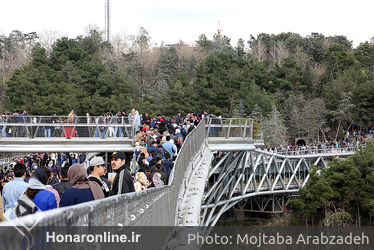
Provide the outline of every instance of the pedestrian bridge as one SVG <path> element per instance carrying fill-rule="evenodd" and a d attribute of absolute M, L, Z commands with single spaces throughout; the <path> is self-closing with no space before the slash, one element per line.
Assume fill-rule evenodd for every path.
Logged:
<path fill-rule="evenodd" d="M 3 118 L 0 123 L 1 136 L 0 137 L 0 152 L 111 152 L 115 151 L 134 152 L 134 147 L 133 138 L 134 132 L 132 123 L 126 118 L 112 117 L 111 119 L 100 116 L 93 117 L 79 116 L 73 118 L 66 116 L 18 116 L 14 117 Z"/>
<path fill-rule="evenodd" d="M 263 144 L 261 133 L 256 133 L 255 125 L 252 119 L 213 119 L 202 121 L 187 137 L 177 157 L 174 168 L 170 176 L 169 185 L 129 194 L 119 195 L 66 208 L 60 208 L 24 217 L 4 224 L 28 225 L 37 223 L 37 225 L 85 225 L 89 226 L 104 225 L 126 225 L 137 226 L 152 225 L 156 226 L 179 225 L 198 226 L 196 225 L 214 226 L 224 212 L 245 200 L 255 199 L 259 197 L 268 197 L 260 200 L 253 200 L 254 210 L 267 211 L 268 204 L 274 204 L 271 212 L 277 212 L 275 208 L 285 206 L 279 199 L 278 195 L 285 196 L 296 193 L 308 182 L 311 165 L 316 165 L 322 168 L 328 167 L 328 162 L 334 157 L 346 157 L 355 153 L 356 148 L 332 149 L 319 149 L 295 155 L 285 155 L 268 152 L 257 148 Z M 131 137 L 131 126 L 125 122 L 120 129 L 129 131 L 126 137 L 114 138 L 118 140 L 123 140 L 125 144 Z M 23 142 L 49 142 L 50 138 L 32 138 L 25 136 Z M 111 138 L 87 138 L 111 143 Z M 78 138 L 60 138 L 61 141 L 73 141 L 78 142 Z M 0 138 L 8 142 L 12 139 L 21 140 L 16 136 L 11 138 Z M 98 124 L 88 126 L 84 124 L 87 128 Z"/>
<path fill-rule="evenodd" d="M 27 152 L 111 152 L 115 151 L 134 152 L 134 128 L 133 123 L 126 118 L 122 117 L 116 117 L 106 118 L 102 116 L 87 117 L 85 116 L 77 116 L 73 118 L 66 116 L 18 116 L 0 119 L 0 152 L 14 153 Z M 208 136 L 209 144 L 215 145 L 214 148 L 218 150 L 233 149 L 239 150 L 248 145 L 263 145 L 259 134 L 255 139 L 253 136 L 253 121 L 249 119 L 222 119 L 215 118 L 209 120 L 206 125 L 209 132 Z"/>

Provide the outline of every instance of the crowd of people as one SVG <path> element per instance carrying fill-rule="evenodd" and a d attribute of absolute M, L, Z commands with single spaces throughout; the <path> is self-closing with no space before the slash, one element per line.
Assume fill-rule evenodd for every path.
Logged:
<path fill-rule="evenodd" d="M 124 193 L 140 191 L 155 187 L 167 185 L 169 177 L 172 172 L 175 160 L 186 137 L 199 123 L 204 115 L 209 118 L 208 114 L 197 114 L 191 113 L 184 116 L 180 113 L 171 119 L 161 115 L 151 118 L 146 114 L 140 117 L 134 109 L 128 116 L 129 121 L 134 123 L 136 148 L 133 157 L 132 171 L 129 163 L 126 164 L 126 155 L 122 152 L 112 152 L 109 164 L 114 174 L 107 174 L 108 163 L 102 157 L 96 156 L 88 161 L 85 154 L 79 153 L 48 153 L 26 155 L 14 160 L 0 172 L 1 185 L 0 186 L 1 196 L 0 221 L 3 210 L 7 220 L 39 211 L 44 211 L 56 208 L 69 206 Z"/>
<path fill-rule="evenodd" d="M 265 151 L 281 154 L 288 155 L 294 155 L 313 154 L 331 152 L 335 152 L 339 150 L 343 150 L 348 151 L 356 149 L 354 148 L 364 147 L 366 146 L 366 142 L 368 139 L 373 137 L 373 128 L 368 128 L 370 129 L 354 130 L 350 132 L 346 130 L 345 135 L 341 140 L 320 142 L 321 141 L 317 141 L 310 143 L 306 144 L 304 140 L 302 143 L 294 145 L 290 145 L 275 147 L 271 147 L 265 148 Z"/>
<path fill-rule="evenodd" d="M 31 116 L 27 113 L 27 109 L 22 112 L 16 111 L 11 114 L 9 113 L 3 113 L 0 119 L 0 128 L 2 137 L 54 137 L 76 137 L 80 136 L 87 137 L 121 137 L 125 136 L 125 131 L 120 129 L 120 125 L 124 125 L 128 117 L 125 112 L 114 112 L 112 111 L 93 117 L 88 113 L 83 116 L 78 116 L 72 109 L 67 116 L 57 116 L 55 112 L 50 116 Z M 37 124 L 39 126 L 32 126 Z M 85 124 L 88 126 L 81 126 Z"/>
<path fill-rule="evenodd" d="M 2 137 L 91 137 L 121 137 L 128 136 L 132 137 L 137 130 L 144 129 L 145 123 L 148 127 L 155 127 L 159 124 L 163 125 L 161 121 L 164 120 L 176 124 L 186 117 L 179 114 L 168 119 L 164 115 L 159 115 L 151 117 L 146 113 L 142 116 L 137 110 L 133 109 L 128 115 L 125 111 L 114 112 L 113 110 L 97 116 L 91 116 L 88 112 L 83 116 L 78 116 L 73 109 L 67 116 L 57 116 L 55 112 L 52 116 L 33 116 L 28 114 L 27 110 L 20 111 L 16 111 L 12 113 L 3 113 L 0 119 L 0 129 Z M 202 116 L 211 117 L 215 117 L 215 115 L 206 112 L 194 115 L 200 119 Z M 124 125 L 132 125 L 132 129 L 127 129 Z M 193 117 L 191 113 L 187 115 Z"/>

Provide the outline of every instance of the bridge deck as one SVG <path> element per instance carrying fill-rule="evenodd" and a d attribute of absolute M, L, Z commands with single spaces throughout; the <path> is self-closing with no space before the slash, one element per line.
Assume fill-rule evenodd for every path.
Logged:
<path fill-rule="evenodd" d="M 20 137 L 16 138 L 0 138 L 0 152 L 70 152 L 111 152 L 115 151 L 134 152 L 133 139 L 125 138 L 107 138 L 103 139 L 99 138 L 86 138 L 80 137 L 68 139 L 63 137 L 57 138 L 23 138 Z"/>

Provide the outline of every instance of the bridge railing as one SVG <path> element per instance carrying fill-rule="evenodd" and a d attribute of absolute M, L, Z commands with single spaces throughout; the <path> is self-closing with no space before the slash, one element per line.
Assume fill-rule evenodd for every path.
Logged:
<path fill-rule="evenodd" d="M 15 137 L 38 138 L 42 137 L 53 138 L 59 138 L 63 137 L 67 138 L 78 137 L 106 138 L 111 137 L 124 137 L 133 138 L 134 132 L 133 125 L 131 121 L 124 117 L 114 117 L 108 118 L 101 116 L 94 116 L 90 117 L 82 116 L 71 117 L 67 116 L 13 116 L 9 117 L 3 117 L 0 121 L 0 138 L 6 137 L 17 138 Z"/>
<path fill-rule="evenodd" d="M 296 155 L 302 155 L 323 154 L 328 154 L 347 153 L 354 152 L 359 148 L 355 147 L 323 147 L 321 148 L 302 148 L 295 150 L 297 149 L 278 149 L 267 151 L 269 152 L 278 154 L 283 155 L 291 155 L 289 156 Z"/>
<path fill-rule="evenodd" d="M 262 140 L 262 133 L 258 132 L 254 134 L 254 120 L 250 118 L 211 118 L 206 120 L 206 132 L 207 130 L 206 136 L 211 137 L 223 137 L 227 139 L 233 137 L 247 139 Z"/>
<path fill-rule="evenodd" d="M 203 119 L 198 126 L 194 129 L 192 133 L 188 134 L 184 143 L 178 154 L 178 155 L 174 164 L 174 167 L 170 175 L 171 177 L 169 180 L 169 186 L 171 186 L 173 191 L 171 196 L 173 203 L 173 207 L 175 210 L 173 214 L 175 221 L 173 221 L 173 225 L 177 225 L 177 204 L 183 200 L 183 196 L 186 185 L 184 178 L 189 165 L 192 161 L 193 157 L 198 153 L 204 142 L 206 138 L 206 123 Z"/>
<path fill-rule="evenodd" d="M 0 161 L 0 169 L 3 169 L 4 166 L 7 166 L 11 164 L 14 159 L 18 159 L 22 157 L 22 155 L 15 155 L 11 157 L 1 158 Z"/>

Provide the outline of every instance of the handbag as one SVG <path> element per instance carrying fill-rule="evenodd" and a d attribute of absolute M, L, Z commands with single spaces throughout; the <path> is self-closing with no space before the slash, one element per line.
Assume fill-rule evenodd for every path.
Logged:
<path fill-rule="evenodd" d="M 19 217 L 24 216 L 35 213 L 37 211 L 37 207 L 35 203 L 29 198 L 27 196 L 25 193 L 23 193 L 18 201 L 17 201 L 18 203 L 15 210 L 16 216 Z"/>

